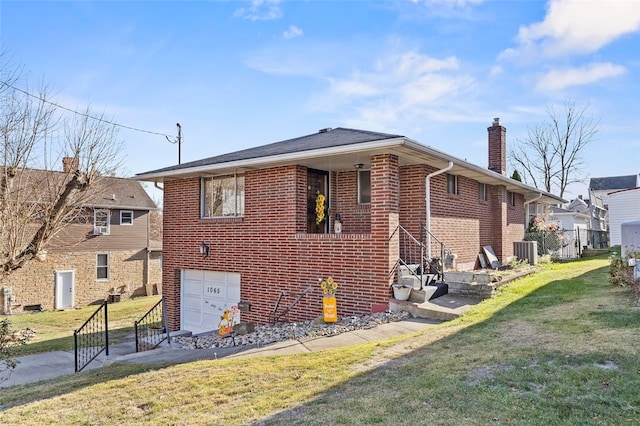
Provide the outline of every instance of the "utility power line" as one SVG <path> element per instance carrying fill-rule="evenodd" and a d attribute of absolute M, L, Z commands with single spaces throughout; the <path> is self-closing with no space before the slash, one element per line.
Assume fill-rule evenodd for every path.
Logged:
<path fill-rule="evenodd" d="M 61 105 L 25 91 L 6 82 L 2 82 L 2 85 L 5 85 L 26 95 L 64 110 L 72 113 L 99 121 L 107 124 L 126 129 L 149 134 L 161 136 L 164 136 L 170 143 L 175 144 L 180 141 L 180 128 L 179 131 L 179 135 L 177 140 L 171 140 L 173 136 L 164 133 L 156 132 L 116 123 L 106 119 L 79 112 L 70 108 Z"/>

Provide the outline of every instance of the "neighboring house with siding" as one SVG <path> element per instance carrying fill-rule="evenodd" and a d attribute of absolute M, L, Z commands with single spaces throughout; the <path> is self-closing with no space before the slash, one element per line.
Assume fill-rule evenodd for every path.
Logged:
<path fill-rule="evenodd" d="M 322 292 L 318 280 L 330 276 L 338 283 L 337 303 L 339 316 L 368 314 L 388 309 L 397 265 L 402 252 L 400 226 L 416 238 L 430 232 L 428 251 L 439 257 L 438 240 L 442 242 L 459 269 L 479 268 L 478 256 L 483 246 L 490 245 L 503 263 L 513 256 L 513 243 L 522 239 L 531 212 L 544 211 L 544 205 L 563 203 L 563 199 L 506 177 L 506 131 L 497 118 L 489 128 L 488 169 L 474 165 L 404 136 L 342 128 L 320 130 L 314 134 L 139 174 L 137 179 L 164 185 L 163 293 L 167 306 L 170 328 L 201 332 L 216 329 L 224 310 L 243 301 L 242 321 L 268 323 L 281 295 L 285 306 L 309 289 L 288 314 L 289 321 L 314 319 L 322 314 Z"/>
<path fill-rule="evenodd" d="M 631 175 L 602 177 L 594 177 L 590 179 L 589 186 L 590 208 L 592 219 L 592 229 L 597 230 L 609 230 L 610 222 L 608 210 L 609 198 L 609 193 L 622 190 L 640 187 L 640 174 L 635 174 Z"/>
<path fill-rule="evenodd" d="M 41 308 L 45 310 L 62 309 L 83 306 L 107 300 L 111 294 L 122 300 L 138 295 L 145 295 L 149 287 L 161 284 L 161 242 L 150 240 L 150 212 L 158 208 L 138 181 L 126 178 L 102 177 L 88 191 L 82 212 L 77 221 L 67 226 L 55 236 L 46 252 L 39 261 L 33 260 L 0 281 L 0 307 L 4 314 L 13 314 Z M 46 173 L 53 179 L 58 179 L 63 172 L 35 170 L 30 173 Z"/>
<path fill-rule="evenodd" d="M 616 191 L 640 187 L 640 174 L 634 174 L 632 175 L 601 177 L 594 177 L 590 179 L 589 188 L 590 198 L 596 197 L 602 199 L 605 206 L 608 204 L 609 198 L 609 193 Z"/>
<path fill-rule="evenodd" d="M 611 192 L 608 194 L 609 206 L 610 240 L 612 246 L 621 245 L 622 240 L 621 233 L 621 227 L 623 223 L 640 221 L 640 186 L 634 188 Z"/>
<path fill-rule="evenodd" d="M 578 257 L 582 251 L 583 247 L 591 245 L 590 238 L 591 222 L 587 204 L 581 199 L 574 200 L 565 208 L 553 206 L 550 209 L 550 219 L 558 223 L 560 232 L 563 240 L 563 245 L 560 256 L 562 258 L 574 258 Z"/>

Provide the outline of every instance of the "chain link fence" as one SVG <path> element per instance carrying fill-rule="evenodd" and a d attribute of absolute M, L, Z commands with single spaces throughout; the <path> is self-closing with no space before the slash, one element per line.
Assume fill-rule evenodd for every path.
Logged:
<path fill-rule="evenodd" d="M 553 258 L 560 259 L 574 259 L 579 258 L 585 248 L 601 249 L 609 247 L 609 231 L 596 231 L 584 229 L 577 229 L 575 230 L 563 230 L 544 232 L 525 232 L 523 239 L 525 241 L 537 241 L 538 252 L 538 256 L 549 255 Z"/>

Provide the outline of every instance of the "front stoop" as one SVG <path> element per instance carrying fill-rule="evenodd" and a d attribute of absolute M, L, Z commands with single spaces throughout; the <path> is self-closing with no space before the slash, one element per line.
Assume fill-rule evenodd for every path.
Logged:
<path fill-rule="evenodd" d="M 452 294 L 447 294 L 425 302 L 400 301 L 393 298 L 389 299 L 389 308 L 391 312 L 405 311 L 417 318 L 421 318 L 444 321 L 450 321 L 460 316 L 466 311 L 481 301 L 479 298 L 469 297 Z"/>

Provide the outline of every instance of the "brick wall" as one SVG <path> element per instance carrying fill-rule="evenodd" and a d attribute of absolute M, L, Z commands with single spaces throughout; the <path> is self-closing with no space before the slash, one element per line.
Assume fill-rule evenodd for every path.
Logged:
<path fill-rule="evenodd" d="M 117 293 L 122 293 L 121 300 L 146 294 L 144 286 L 146 275 L 146 250 L 137 251 L 128 250 L 126 251 L 108 251 L 109 257 L 109 279 L 105 281 L 96 281 L 96 252 L 48 253 L 45 262 L 32 261 L 22 268 L 0 281 L 0 287 L 10 287 L 16 299 L 11 305 L 11 313 L 22 313 L 25 305 L 35 305 L 40 304 L 46 310 L 53 310 L 55 306 L 55 271 L 75 271 L 75 293 L 74 306 L 83 306 L 105 300 L 115 287 Z M 160 285 L 160 257 L 156 255 L 151 258 L 150 265 L 149 283 Z M 0 310 L 4 307 L 3 292 L 0 291 Z"/>
<path fill-rule="evenodd" d="M 507 208 L 506 193 L 503 187 L 487 186 L 487 201 L 480 200 L 478 196 L 478 182 L 463 176 L 458 176 L 458 194 L 448 194 L 446 186 L 446 174 L 441 174 L 431 178 L 431 232 L 439 240 L 445 243 L 446 247 L 457 255 L 456 265 L 461 269 L 470 269 L 478 266 L 477 257 L 484 245 L 491 245 L 502 262 L 506 261 L 506 256 L 511 256 L 513 249 L 513 241 L 521 240 L 524 230 L 523 195 L 516 195 L 516 207 Z M 420 234 L 420 226 L 426 222 L 425 181 L 427 175 L 437 170 L 426 165 L 413 165 L 400 168 L 400 222 L 416 239 Z M 439 256 L 439 246 L 432 242 L 432 256 Z"/>
<path fill-rule="evenodd" d="M 331 275 L 338 283 L 338 315 L 359 315 L 386 308 L 389 295 L 389 263 L 388 248 L 389 230 L 398 221 L 388 219 L 398 208 L 397 158 L 380 157 L 372 160 L 372 199 L 376 207 L 371 209 L 370 218 L 366 216 L 365 209 L 358 205 L 354 190 L 343 194 L 338 190 L 355 181 L 355 172 L 333 173 L 330 178 L 335 186 L 332 190 L 331 201 L 344 217 L 344 234 L 306 234 L 306 169 L 297 166 L 281 167 L 249 172 L 245 176 L 245 212 L 243 218 L 227 219 L 200 219 L 200 182 L 198 178 L 170 181 L 165 182 L 164 217 L 163 293 L 168 305 L 171 328 L 176 329 L 180 326 L 180 269 L 191 269 L 241 273 L 242 300 L 252 302 L 252 311 L 243 315 L 243 320 L 262 323 L 267 321 L 281 291 L 297 294 L 311 285 L 315 289 L 299 302 L 289 316 L 291 321 L 314 318 L 321 315 L 321 292 L 318 279 Z M 206 259 L 199 255 L 198 246 L 202 240 L 211 245 L 211 254 Z M 367 229 L 371 227 L 371 232 L 354 232 Z"/>
<path fill-rule="evenodd" d="M 334 189 L 335 201 L 335 207 L 331 209 L 332 215 L 332 219 L 335 218 L 335 213 L 340 213 L 343 221 L 342 232 L 359 234 L 364 233 L 370 233 L 371 229 L 371 208 L 369 204 L 361 205 L 357 203 L 357 171 L 342 171 L 331 174 L 336 176 Z"/>

